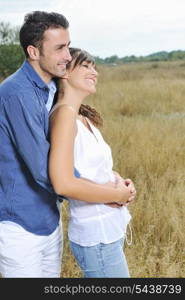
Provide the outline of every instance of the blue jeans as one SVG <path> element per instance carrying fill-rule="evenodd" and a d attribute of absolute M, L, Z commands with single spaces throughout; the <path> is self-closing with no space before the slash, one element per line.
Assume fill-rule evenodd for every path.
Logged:
<path fill-rule="evenodd" d="M 123 239 L 121 239 L 113 243 L 105 244 L 101 243 L 94 246 L 87 247 L 81 246 L 77 244 L 70 241 L 71 250 L 79 265 L 83 273 L 85 278 L 126 278 L 130 277 L 127 262 L 123 250 Z"/>

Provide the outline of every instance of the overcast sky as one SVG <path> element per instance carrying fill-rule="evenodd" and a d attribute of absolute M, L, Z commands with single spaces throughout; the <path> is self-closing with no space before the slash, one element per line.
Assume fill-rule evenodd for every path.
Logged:
<path fill-rule="evenodd" d="M 129 55 L 137 55 L 135 56 L 145 55 L 160 51 L 185 50 L 185 0 L 0 0 L 0 21 L 8 22 L 13 25 L 21 25 L 25 14 L 31 11 L 36 10 L 55 11 L 64 14 L 70 22 L 71 45 L 88 50 L 92 54 L 104 58 L 115 54 L 121 57 Z"/>

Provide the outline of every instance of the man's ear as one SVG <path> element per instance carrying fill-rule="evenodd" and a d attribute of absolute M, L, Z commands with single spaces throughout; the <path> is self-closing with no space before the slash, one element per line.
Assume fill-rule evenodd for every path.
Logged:
<path fill-rule="evenodd" d="M 40 56 L 40 54 L 39 49 L 31 45 L 30 44 L 27 48 L 27 51 L 29 55 L 29 58 L 32 60 L 38 60 Z"/>

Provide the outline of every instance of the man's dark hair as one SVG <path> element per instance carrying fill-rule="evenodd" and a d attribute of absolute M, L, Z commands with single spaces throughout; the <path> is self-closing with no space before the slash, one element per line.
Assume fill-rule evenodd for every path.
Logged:
<path fill-rule="evenodd" d="M 66 29 L 69 27 L 69 23 L 67 19 L 61 14 L 53 12 L 38 11 L 34 11 L 25 15 L 24 22 L 20 30 L 19 39 L 20 37 L 20 43 L 25 53 L 26 57 L 28 57 L 27 47 L 30 45 L 37 47 L 42 48 L 42 42 L 44 38 L 44 34 L 47 29 L 54 28 L 58 28 L 62 27 L 62 28 Z"/>

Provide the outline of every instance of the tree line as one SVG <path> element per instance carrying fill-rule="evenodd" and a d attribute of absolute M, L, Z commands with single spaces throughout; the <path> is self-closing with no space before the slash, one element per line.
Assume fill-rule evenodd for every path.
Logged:
<path fill-rule="evenodd" d="M 19 27 L 14 27 L 9 24 L 11 23 L 0 22 L 0 77 L 1 79 L 6 77 L 17 70 L 23 62 L 25 58 L 24 54 L 20 46 L 19 41 Z M 181 50 L 177 50 L 169 52 L 163 51 L 155 53 L 145 56 L 136 56 L 134 55 L 122 57 L 121 58 L 116 55 L 113 55 L 109 57 L 104 58 L 104 59 L 98 56 L 95 56 L 95 60 L 97 64 L 104 64 L 115 65 L 134 62 L 151 62 L 164 61 L 181 60 L 185 60 L 185 51 Z"/>
<path fill-rule="evenodd" d="M 119 64 L 135 62 L 153 62 L 164 61 L 168 61 L 185 60 L 185 51 L 181 50 L 175 50 L 170 52 L 164 51 L 159 52 L 144 56 L 136 56 L 134 55 L 122 57 L 121 58 L 116 55 L 111 56 L 104 59 L 103 59 L 99 57 L 95 57 L 97 63 L 102 64 L 111 64 L 115 65 Z"/>

